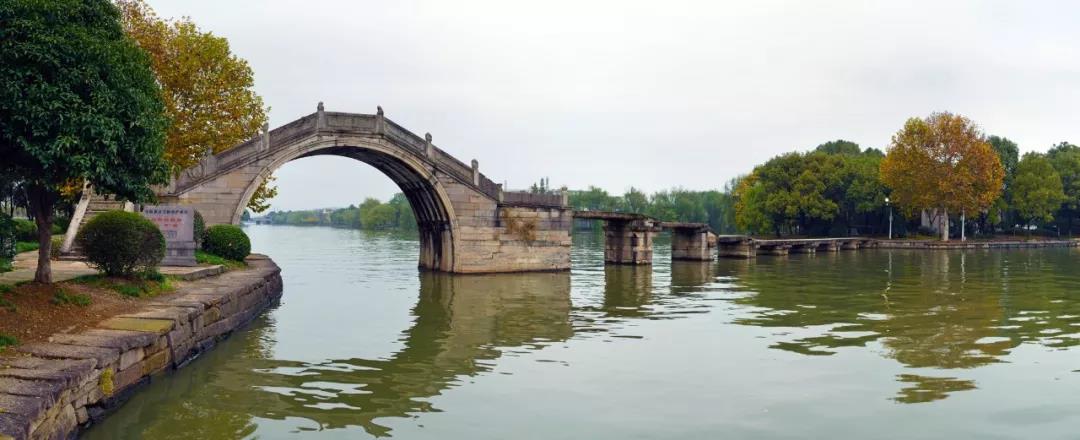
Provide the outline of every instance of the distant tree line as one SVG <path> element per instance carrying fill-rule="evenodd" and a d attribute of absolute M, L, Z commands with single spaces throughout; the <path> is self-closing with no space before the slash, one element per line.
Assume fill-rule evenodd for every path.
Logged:
<path fill-rule="evenodd" d="M 708 223 L 717 233 L 748 233 L 757 235 L 794 236 L 885 235 L 891 211 L 894 219 L 893 230 L 896 237 L 939 234 L 944 238 L 960 235 L 961 226 L 968 236 L 1003 234 L 1073 235 L 1080 227 L 1080 147 L 1064 141 L 1051 147 L 1047 153 L 1028 152 L 1021 157 L 1016 143 L 1002 136 L 985 136 L 972 121 L 960 115 L 936 113 L 924 118 L 910 118 L 894 136 L 886 152 L 844 140 L 830 141 L 808 151 L 781 154 L 754 168 L 750 173 L 727 182 L 721 190 L 696 191 L 679 188 L 647 194 L 633 187 L 618 196 L 596 187 L 567 191 L 573 209 L 644 213 L 660 220 Z M 550 192 L 547 180 L 530 188 L 535 192 Z"/>
<path fill-rule="evenodd" d="M 733 233 L 738 232 L 734 221 L 735 203 L 732 193 L 734 181 L 721 190 L 696 191 L 677 188 L 647 194 L 640 190 L 632 187 L 621 195 L 611 195 L 605 190 L 591 186 L 586 190 L 569 190 L 569 203 L 575 210 L 609 211 L 642 213 L 661 220 L 672 221 L 707 223 L 718 233 Z"/>
<path fill-rule="evenodd" d="M 373 230 L 416 230 L 416 221 L 411 206 L 403 194 L 397 193 L 388 202 L 384 203 L 374 198 L 367 198 L 359 206 L 351 205 L 345 208 L 316 210 L 278 211 L 271 212 L 266 216 L 272 224 L 308 226 L 329 226 L 345 228 Z"/>
<path fill-rule="evenodd" d="M 894 137 L 886 155 L 875 148 L 864 149 L 852 142 L 840 140 L 823 144 L 809 152 L 782 154 L 755 168 L 751 174 L 738 178 L 734 193 L 736 230 L 755 234 L 792 235 L 883 234 L 891 207 L 895 215 L 894 232 L 899 236 L 940 233 L 943 239 L 960 234 L 960 227 L 969 235 L 1028 234 L 1037 229 L 1042 235 L 1073 235 L 1080 212 L 1080 147 L 1063 141 L 1045 153 L 1029 152 L 1020 157 L 1016 143 L 1002 136 L 985 136 L 972 121 L 960 115 L 936 113 L 924 118 L 910 118 Z M 927 229 L 926 219 L 940 231 Z"/>

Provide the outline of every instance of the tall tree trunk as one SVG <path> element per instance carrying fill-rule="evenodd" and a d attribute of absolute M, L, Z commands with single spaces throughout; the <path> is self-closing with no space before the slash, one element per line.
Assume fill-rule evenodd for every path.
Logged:
<path fill-rule="evenodd" d="M 942 233 L 941 240 L 945 242 L 949 241 L 949 219 L 947 209 L 943 207 L 942 209 L 941 220 L 939 224 Z"/>
<path fill-rule="evenodd" d="M 29 208 L 33 215 L 38 232 L 39 247 L 38 252 L 38 262 L 34 282 L 52 284 L 51 262 L 50 258 L 51 252 L 51 231 L 54 218 L 53 212 L 57 196 L 54 191 L 39 185 L 30 185 L 28 193 Z"/>

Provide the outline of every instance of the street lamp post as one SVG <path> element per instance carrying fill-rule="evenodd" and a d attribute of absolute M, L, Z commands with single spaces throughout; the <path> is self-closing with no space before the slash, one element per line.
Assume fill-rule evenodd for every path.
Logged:
<path fill-rule="evenodd" d="M 888 239 L 892 241 L 893 235 L 892 231 L 893 225 L 893 213 L 890 202 L 890 198 L 886 197 L 885 202 L 888 208 L 889 213 L 888 222 L 889 220 L 888 227 Z"/>

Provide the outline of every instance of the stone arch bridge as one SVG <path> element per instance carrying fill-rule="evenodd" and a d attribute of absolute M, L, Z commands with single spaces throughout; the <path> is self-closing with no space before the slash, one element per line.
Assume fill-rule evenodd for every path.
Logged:
<path fill-rule="evenodd" d="M 272 130 L 267 127 L 255 138 L 221 153 L 204 157 L 198 164 L 185 171 L 158 195 L 163 203 L 194 205 L 209 224 L 238 223 L 244 209 L 258 186 L 278 168 L 295 159 L 319 155 L 336 155 L 365 162 L 388 176 L 402 191 L 412 206 L 417 221 L 421 244 L 420 267 L 439 271 L 465 273 L 557 270 L 568 269 L 572 214 L 563 195 L 506 192 L 480 171 L 476 160 L 466 165 L 433 144 L 431 135 L 418 136 L 385 117 L 381 108 L 374 115 L 325 111 L 321 102 L 316 112 Z"/>
<path fill-rule="evenodd" d="M 420 137 L 385 117 L 381 107 L 374 115 L 325 111 L 321 102 L 316 112 L 272 130 L 267 126 L 250 140 L 218 154 L 208 155 L 157 192 L 161 203 L 191 205 L 202 214 L 208 224 L 237 224 L 255 189 L 277 169 L 292 160 L 319 155 L 337 155 L 362 161 L 381 171 L 397 184 L 410 203 L 416 216 L 421 244 L 419 266 L 424 269 L 460 273 L 477 273 L 564 270 L 570 267 L 571 230 L 574 216 L 604 220 L 608 231 L 606 259 L 610 263 L 651 264 L 653 234 L 665 227 L 676 231 L 673 258 L 708 260 L 707 226 L 700 224 L 665 224 L 638 214 L 575 212 L 569 208 L 566 195 L 505 191 L 480 171 L 476 159 L 466 164 L 434 145 L 430 134 Z M 85 222 L 87 205 L 116 209 L 92 194 L 76 209 L 77 220 L 64 243 L 67 251 L 79 225 Z M 131 204 L 118 204 L 132 210 Z"/>

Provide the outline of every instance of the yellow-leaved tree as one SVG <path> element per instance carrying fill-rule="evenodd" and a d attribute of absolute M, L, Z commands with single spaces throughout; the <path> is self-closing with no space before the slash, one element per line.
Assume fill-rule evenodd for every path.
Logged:
<path fill-rule="evenodd" d="M 925 118 L 910 118 L 902 129 L 894 135 L 886 156 L 881 165 L 881 180 L 890 189 L 893 201 L 909 215 L 924 210 L 937 209 L 942 217 L 942 240 L 948 240 L 948 212 L 970 213 L 981 212 L 989 208 L 1001 193 L 1003 188 L 1004 172 L 1000 159 L 977 126 L 968 118 L 946 112 L 932 114 Z"/>
<path fill-rule="evenodd" d="M 171 122 L 167 135 L 165 155 L 175 174 L 197 163 L 206 152 L 219 153 L 254 137 L 267 121 L 267 110 L 262 99 L 254 90 L 253 71 L 246 61 L 232 54 L 227 39 L 200 30 L 189 18 L 174 20 L 161 19 L 143 0 L 115 0 L 121 10 L 125 31 L 150 56 L 152 65 L 161 88 L 167 115 Z M 261 183 L 248 207 L 260 213 L 269 207 L 267 200 L 277 192 L 269 183 L 274 179 L 270 178 Z"/>

